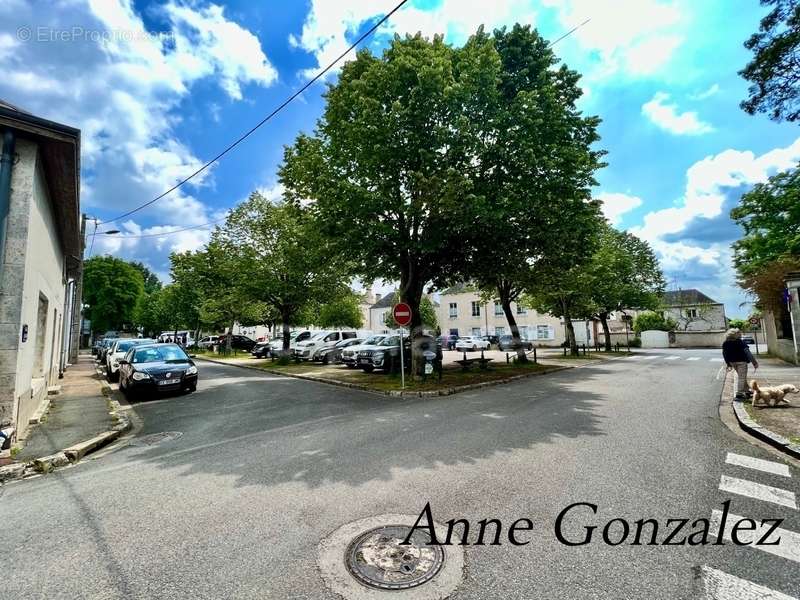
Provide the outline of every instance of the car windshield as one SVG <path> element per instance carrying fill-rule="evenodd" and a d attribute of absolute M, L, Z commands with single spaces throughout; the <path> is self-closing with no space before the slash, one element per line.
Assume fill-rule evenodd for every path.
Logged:
<path fill-rule="evenodd" d="M 379 343 L 380 343 L 380 341 L 384 339 L 384 336 L 374 336 L 367 339 L 364 342 L 365 345 L 375 345 Z"/>
<path fill-rule="evenodd" d="M 183 349 L 176 345 L 164 345 L 162 346 L 152 346 L 141 348 L 134 353 L 133 362 L 135 364 L 154 362 L 188 361 L 188 357 Z"/>
<path fill-rule="evenodd" d="M 382 346 L 395 346 L 399 344 L 399 337 L 397 336 L 392 336 L 384 339 L 377 345 Z"/>
<path fill-rule="evenodd" d="M 310 337 L 309 339 L 312 340 L 320 340 L 325 338 L 330 332 L 318 332 Z"/>
<path fill-rule="evenodd" d="M 132 339 L 117 343 L 116 352 L 126 352 L 132 347 L 136 345 L 147 344 L 151 344 L 155 341 L 151 339 Z"/>

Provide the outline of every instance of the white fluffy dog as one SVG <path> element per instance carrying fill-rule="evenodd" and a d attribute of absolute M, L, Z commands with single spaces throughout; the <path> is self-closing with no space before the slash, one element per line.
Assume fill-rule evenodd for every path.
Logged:
<path fill-rule="evenodd" d="M 790 402 L 784 397 L 788 394 L 793 394 L 800 393 L 800 390 L 795 386 L 791 384 L 784 384 L 776 386 L 764 387 L 760 387 L 754 379 L 751 383 L 751 388 L 753 393 L 752 404 L 755 407 L 760 401 L 766 406 L 776 406 L 782 402 L 788 404 Z"/>

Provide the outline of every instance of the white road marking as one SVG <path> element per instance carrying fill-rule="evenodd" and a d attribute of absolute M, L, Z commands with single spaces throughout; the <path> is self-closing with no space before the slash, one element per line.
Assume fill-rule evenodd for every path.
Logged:
<path fill-rule="evenodd" d="M 796 498 L 794 492 L 762 484 L 747 480 L 721 475 L 719 487 L 720 490 L 795 509 L 797 509 Z"/>
<path fill-rule="evenodd" d="M 696 361 L 701 360 L 701 357 L 691 357 L 687 358 L 687 361 Z"/>
<path fill-rule="evenodd" d="M 499 415 L 496 413 L 482 413 L 481 416 L 494 419 L 503 419 L 507 416 Z"/>
<path fill-rule="evenodd" d="M 661 355 L 652 355 L 644 357 L 644 360 L 653 360 L 661 357 Z"/>
<path fill-rule="evenodd" d="M 766 472 L 786 477 L 791 477 L 789 469 L 787 465 L 775 462 L 729 452 L 726 459 L 726 463 Z"/>
<path fill-rule="evenodd" d="M 643 356 L 638 354 L 634 354 L 630 356 L 629 355 L 628 359 L 633 360 L 639 359 Z"/>
<path fill-rule="evenodd" d="M 665 356 L 665 360 L 677 360 L 681 358 L 680 356 L 675 355 L 666 357 Z"/>
<path fill-rule="evenodd" d="M 713 362 L 723 362 L 724 359 L 722 358 L 711 358 L 710 361 Z"/>
<path fill-rule="evenodd" d="M 789 530 L 778 527 L 765 539 L 766 544 L 754 544 L 763 538 L 773 526 L 771 523 L 762 524 L 760 520 L 752 519 L 756 525 L 755 529 L 749 530 L 740 527 L 737 531 L 737 538 L 739 542 L 747 544 L 751 547 L 792 561 L 800 563 L 800 534 Z M 735 524 L 746 518 L 728 512 L 723 538 L 731 541 L 731 530 Z M 718 535 L 722 517 L 722 511 L 712 510 L 709 533 L 714 536 Z M 779 540 L 778 544 L 771 543 Z"/>
<path fill-rule="evenodd" d="M 796 598 L 712 568 L 703 565 L 701 571 L 706 600 L 798 600 Z"/>

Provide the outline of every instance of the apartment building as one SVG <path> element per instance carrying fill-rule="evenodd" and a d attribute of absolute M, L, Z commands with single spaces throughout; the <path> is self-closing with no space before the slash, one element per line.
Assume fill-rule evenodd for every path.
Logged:
<path fill-rule="evenodd" d="M 475 289 L 467 284 L 458 284 L 441 292 L 437 317 L 442 334 L 465 335 L 505 335 L 511 333 L 506 317 L 499 302 L 483 302 Z M 559 346 L 565 339 L 563 320 L 548 314 L 542 314 L 512 302 L 512 309 L 522 336 L 544 346 Z"/>

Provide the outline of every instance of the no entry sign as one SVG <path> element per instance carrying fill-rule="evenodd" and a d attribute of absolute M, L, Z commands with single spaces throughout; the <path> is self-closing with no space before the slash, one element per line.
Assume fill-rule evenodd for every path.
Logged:
<path fill-rule="evenodd" d="M 401 326 L 405 326 L 409 324 L 411 320 L 412 314 L 411 307 L 407 304 L 402 302 L 395 305 L 392 310 L 393 317 L 396 323 Z"/>
<path fill-rule="evenodd" d="M 753 325 L 757 325 L 761 322 L 760 321 L 758 317 L 751 317 L 749 320 L 750 324 Z"/>

